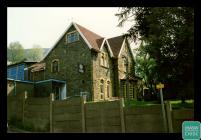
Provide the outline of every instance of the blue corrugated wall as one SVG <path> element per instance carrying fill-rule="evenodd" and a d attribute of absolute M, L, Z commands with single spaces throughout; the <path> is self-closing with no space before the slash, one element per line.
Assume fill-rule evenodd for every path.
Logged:
<path fill-rule="evenodd" d="M 7 78 L 18 80 L 24 80 L 24 71 L 25 65 L 23 64 L 19 65 L 18 65 L 8 68 L 7 71 Z"/>

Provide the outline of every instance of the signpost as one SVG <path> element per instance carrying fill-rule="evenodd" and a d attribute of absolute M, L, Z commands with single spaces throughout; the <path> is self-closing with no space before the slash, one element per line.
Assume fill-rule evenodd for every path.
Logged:
<path fill-rule="evenodd" d="M 164 88 L 164 84 L 158 83 L 160 84 L 156 85 L 156 88 L 160 90 L 161 106 L 162 106 L 163 122 L 164 122 L 165 132 L 167 132 L 167 128 L 166 117 L 164 105 L 163 97 L 162 88 Z"/>

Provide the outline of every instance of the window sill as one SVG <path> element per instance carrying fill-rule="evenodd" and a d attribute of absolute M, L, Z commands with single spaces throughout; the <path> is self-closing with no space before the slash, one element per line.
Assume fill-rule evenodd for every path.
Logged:
<path fill-rule="evenodd" d="M 107 69 L 108 69 L 110 68 L 103 65 L 100 66 Z"/>
<path fill-rule="evenodd" d="M 76 40 L 78 41 L 70 42 L 71 43 L 66 42 L 63 44 L 68 45 L 79 42 L 81 40 Z"/>

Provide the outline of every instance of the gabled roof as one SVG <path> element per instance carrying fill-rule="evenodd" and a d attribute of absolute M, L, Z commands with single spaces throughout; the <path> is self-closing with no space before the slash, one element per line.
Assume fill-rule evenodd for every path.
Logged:
<path fill-rule="evenodd" d="M 99 51 L 99 50 L 104 39 L 104 38 L 97 34 L 91 31 L 80 25 L 76 23 L 74 24 L 77 25 L 77 26 L 82 34 L 83 34 L 86 39 L 90 44 L 93 49 Z"/>
<path fill-rule="evenodd" d="M 70 28 L 72 26 L 74 26 L 76 30 L 77 30 L 88 46 L 89 48 L 94 50 L 98 52 L 99 52 L 99 50 L 101 46 L 104 39 L 104 37 L 102 37 L 99 35 L 91 31 L 80 25 L 76 23 L 72 22 L 70 25 L 61 36 L 56 42 L 54 45 L 45 56 L 43 59 L 44 60 L 48 55 L 56 46 L 57 44 L 61 39 L 67 32 Z"/>
<path fill-rule="evenodd" d="M 122 45 L 124 41 L 125 38 L 122 36 L 119 36 L 115 37 L 107 39 L 109 44 L 115 58 L 116 56 L 116 59 L 119 55 L 120 51 L 122 47 Z"/>

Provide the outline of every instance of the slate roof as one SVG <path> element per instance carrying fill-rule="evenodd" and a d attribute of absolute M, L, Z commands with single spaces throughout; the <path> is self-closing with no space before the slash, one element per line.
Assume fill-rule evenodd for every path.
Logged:
<path fill-rule="evenodd" d="M 56 45 L 66 33 L 72 25 L 73 26 L 76 28 L 87 44 L 89 48 L 97 52 L 100 52 L 101 45 L 103 45 L 103 41 L 107 41 L 109 44 L 109 50 L 111 47 L 112 57 L 113 57 L 117 58 L 120 52 L 122 44 L 123 44 L 124 38 L 123 36 L 119 36 L 107 39 L 95 33 L 76 23 L 72 22 L 71 24 L 62 35 L 57 41 L 55 44 L 49 51 L 45 56 L 42 61 L 46 58 L 49 54 L 56 46 Z"/>
<path fill-rule="evenodd" d="M 95 50 L 99 51 L 100 48 L 104 39 L 105 38 L 91 31 L 80 25 L 76 23 L 75 23 L 82 33 L 93 48 Z"/>
<path fill-rule="evenodd" d="M 114 57 L 116 57 L 117 58 L 120 52 L 122 44 L 123 44 L 124 38 L 123 36 L 118 36 L 116 37 L 115 37 L 107 39 L 111 49 L 114 55 Z"/>

